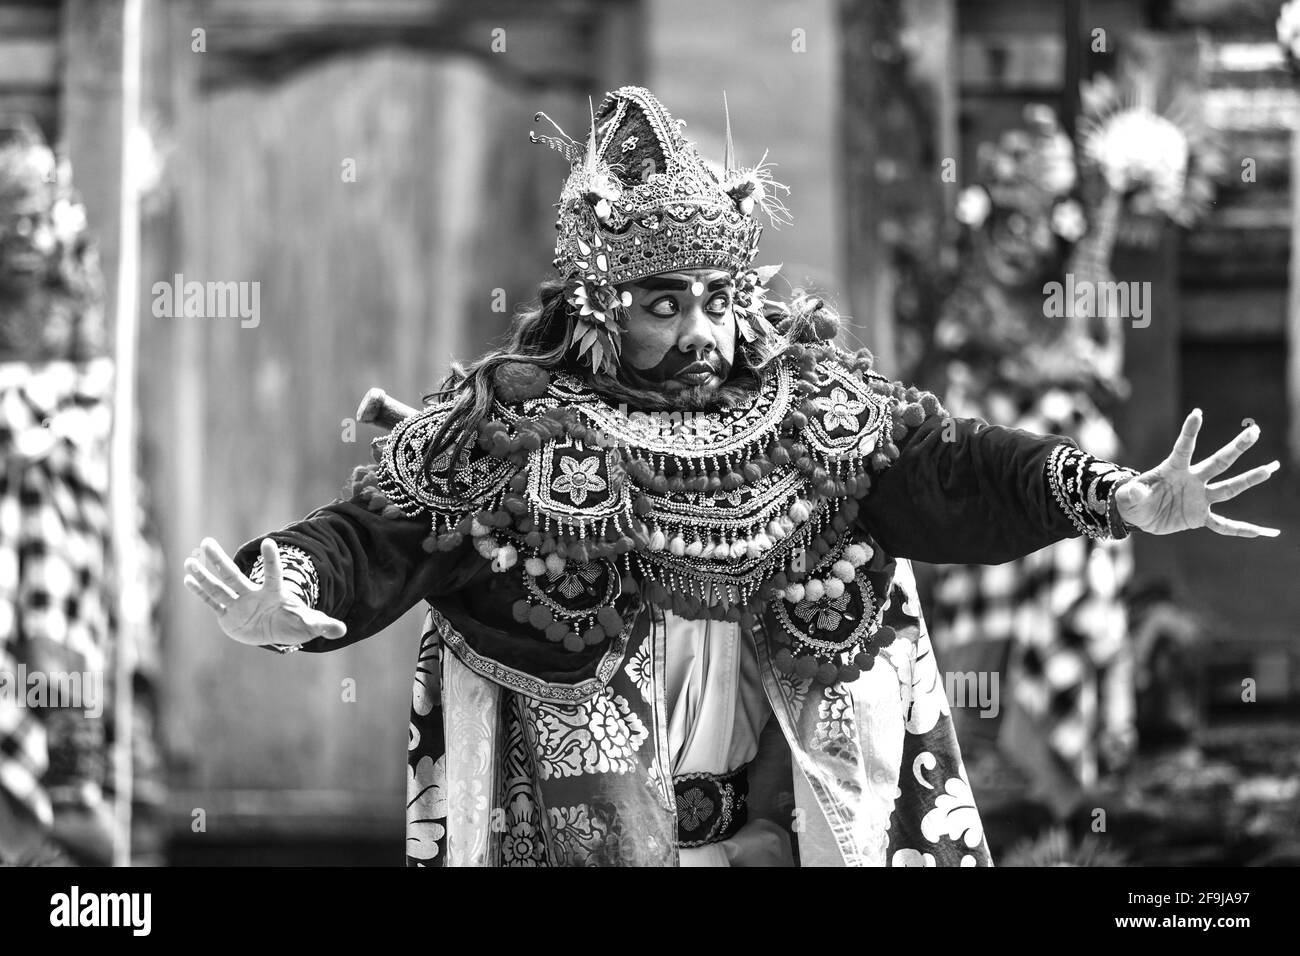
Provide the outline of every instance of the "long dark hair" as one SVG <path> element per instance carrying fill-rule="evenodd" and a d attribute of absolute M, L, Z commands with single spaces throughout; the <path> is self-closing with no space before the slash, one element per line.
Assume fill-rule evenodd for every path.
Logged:
<path fill-rule="evenodd" d="M 426 450 L 425 467 L 450 446 L 457 445 L 451 459 L 454 469 L 467 445 L 476 439 L 477 427 L 490 414 L 496 399 L 495 374 L 503 365 L 513 362 L 533 364 L 550 373 L 567 372 L 583 377 L 595 392 L 610 401 L 641 409 L 674 408 L 671 396 L 661 391 L 635 387 L 607 374 L 595 374 L 570 353 L 574 324 L 565 294 L 565 283 L 555 278 L 541 282 L 537 296 L 516 311 L 505 343 L 467 364 L 454 363 L 440 387 L 422 396 L 426 406 L 454 399 L 449 412 Z M 728 408 L 742 401 L 758 386 L 761 370 L 779 358 L 794 342 L 807 340 L 815 313 L 838 320 L 830 306 L 816 296 L 801 294 L 788 304 L 775 301 L 769 293 L 767 315 L 777 322 L 751 322 L 757 335 L 752 343 L 737 337 L 736 360 L 731 379 L 716 392 L 710 408 Z"/>

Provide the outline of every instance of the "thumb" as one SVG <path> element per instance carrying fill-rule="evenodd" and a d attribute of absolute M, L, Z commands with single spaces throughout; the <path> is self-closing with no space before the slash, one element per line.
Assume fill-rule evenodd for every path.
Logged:
<path fill-rule="evenodd" d="M 340 639 L 348 632 L 344 623 L 321 612 L 314 611 L 304 616 L 304 622 L 317 636 L 332 640 Z"/>
<path fill-rule="evenodd" d="M 1137 479 L 1133 479 L 1126 482 L 1115 491 L 1116 502 L 1121 512 L 1122 517 L 1129 515 L 1147 501 L 1153 493 L 1152 489 L 1144 483 Z"/>

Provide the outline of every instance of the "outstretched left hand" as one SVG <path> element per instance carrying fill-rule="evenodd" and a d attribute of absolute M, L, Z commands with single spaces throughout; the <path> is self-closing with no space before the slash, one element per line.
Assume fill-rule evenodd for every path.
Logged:
<path fill-rule="evenodd" d="M 1257 467 L 1233 478 L 1211 484 L 1210 480 L 1224 472 L 1257 441 L 1261 430 L 1253 423 L 1234 440 L 1200 463 L 1192 466 L 1191 461 L 1203 417 L 1200 409 L 1196 409 L 1186 419 L 1171 454 L 1158 466 L 1124 483 L 1114 493 L 1119 514 L 1127 524 L 1149 533 L 1162 535 L 1204 526 L 1219 534 L 1244 537 L 1278 537 L 1280 530 L 1222 517 L 1211 512 L 1212 506 L 1235 497 L 1245 490 L 1266 481 L 1279 467 L 1278 461 Z"/>

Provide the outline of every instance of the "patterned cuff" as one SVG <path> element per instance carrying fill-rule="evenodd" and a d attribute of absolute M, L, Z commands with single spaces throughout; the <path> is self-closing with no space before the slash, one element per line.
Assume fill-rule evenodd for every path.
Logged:
<path fill-rule="evenodd" d="M 287 586 L 309 607 L 315 608 L 319 593 L 319 586 L 317 572 L 309 555 L 304 551 L 294 546 L 277 542 L 280 554 L 284 580 Z M 259 556 L 250 570 L 248 576 L 250 580 L 259 585 L 263 583 L 265 570 L 263 558 Z"/>
<path fill-rule="evenodd" d="M 1124 482 L 1138 475 L 1136 471 L 1086 454 L 1066 441 L 1055 446 L 1046 464 L 1047 480 L 1057 503 L 1080 533 L 1099 541 L 1127 536 L 1127 529 L 1112 504 L 1114 491 Z"/>

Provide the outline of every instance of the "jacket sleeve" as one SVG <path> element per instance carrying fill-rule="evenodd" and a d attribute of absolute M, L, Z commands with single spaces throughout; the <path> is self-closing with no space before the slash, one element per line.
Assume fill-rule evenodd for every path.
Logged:
<path fill-rule="evenodd" d="M 942 413 L 927 415 L 916 427 L 897 430 L 888 452 L 893 461 L 876 473 L 870 492 L 862 499 L 857 522 L 891 555 L 934 563 L 1000 564 L 1037 551 L 1064 538 L 1082 535 L 1102 539 L 1128 534 L 1113 505 L 1113 490 L 1138 473 L 1086 454 L 1069 438 L 992 425 L 980 419 L 955 419 Z"/>
<path fill-rule="evenodd" d="M 302 650 L 319 651 L 338 649 L 382 631 L 422 599 L 433 599 L 457 591 L 488 564 L 466 540 L 452 550 L 426 550 L 430 529 L 427 516 L 386 515 L 369 509 L 359 497 L 323 506 L 299 521 L 246 542 L 233 557 L 237 566 L 259 584 L 263 575 L 260 541 L 269 536 L 280 546 L 286 581 L 308 605 L 344 622 L 348 633 L 338 640 L 318 638 L 300 645 Z M 299 649 L 298 645 L 274 648 L 283 652 Z"/>

